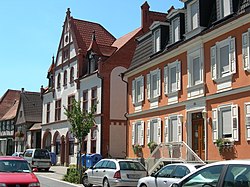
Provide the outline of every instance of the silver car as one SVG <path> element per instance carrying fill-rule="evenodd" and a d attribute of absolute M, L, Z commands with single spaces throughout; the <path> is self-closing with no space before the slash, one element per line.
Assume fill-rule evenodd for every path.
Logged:
<path fill-rule="evenodd" d="M 106 187 L 127 186 L 127 187 L 132 186 L 136 186 L 139 179 L 140 178 L 147 176 L 147 172 L 144 166 L 139 162 L 134 160 L 118 159 L 102 159 L 92 167 L 86 170 L 83 177 L 83 185 L 86 187 L 90 187 L 93 185 L 101 186 Z"/>
<path fill-rule="evenodd" d="M 179 181 L 181 178 L 194 171 L 198 168 L 202 166 L 203 166 L 203 164 L 185 163 L 176 163 L 174 164 L 169 164 L 160 169 L 159 171 L 154 174 L 153 174 L 150 176 L 142 178 L 138 181 L 138 183 L 137 187 L 168 187 L 173 183 Z"/>

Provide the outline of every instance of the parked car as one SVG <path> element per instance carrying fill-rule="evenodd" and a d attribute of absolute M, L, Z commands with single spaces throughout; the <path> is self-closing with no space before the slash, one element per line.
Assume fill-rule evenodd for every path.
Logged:
<path fill-rule="evenodd" d="M 108 187 L 111 186 L 113 187 L 118 186 L 136 186 L 139 179 L 140 178 L 147 176 L 147 172 L 144 166 L 139 162 L 134 160 L 118 159 L 102 159 L 93 166 L 86 170 L 83 177 L 83 185 L 86 187 L 90 187 L 93 185 Z"/>
<path fill-rule="evenodd" d="M 39 187 L 40 185 L 39 181 L 35 174 L 32 171 L 28 163 L 25 159 L 21 157 L 11 156 L 0 156 L 0 186 L 13 186 L 17 187 L 26 186 Z"/>
<path fill-rule="evenodd" d="M 49 171 L 49 170 L 51 166 L 51 159 L 49 151 L 46 149 L 42 149 L 39 148 L 35 149 L 29 149 L 25 150 L 23 158 L 27 160 L 31 167 L 32 168 L 37 168 L 39 170 L 43 169 L 47 171 Z"/>
<path fill-rule="evenodd" d="M 12 154 L 12 156 L 23 157 L 23 152 L 16 152 Z"/>
<path fill-rule="evenodd" d="M 169 187 L 172 183 L 176 182 L 191 172 L 195 171 L 195 170 L 204 165 L 204 164 L 184 163 L 176 163 L 174 164 L 169 164 L 163 167 L 158 171 L 150 176 L 144 177 L 140 179 L 139 180 L 137 186 L 138 187 Z"/>
<path fill-rule="evenodd" d="M 182 179 L 175 183 L 173 183 L 171 187 L 184 187 L 188 186 L 201 187 L 249 187 L 250 185 L 250 164 L 249 160 L 231 160 L 229 161 L 222 161 L 209 164 L 206 165 L 192 173 L 182 178 Z"/>

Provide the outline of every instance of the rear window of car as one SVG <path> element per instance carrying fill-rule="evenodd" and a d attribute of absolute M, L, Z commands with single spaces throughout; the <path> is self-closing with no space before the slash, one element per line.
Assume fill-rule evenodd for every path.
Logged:
<path fill-rule="evenodd" d="M 145 171 L 145 169 L 142 165 L 141 163 L 132 161 L 121 161 L 119 162 L 120 170 L 134 170 L 141 171 Z"/>
<path fill-rule="evenodd" d="M 25 154 L 24 152 L 24 157 L 32 157 L 32 155 L 33 151 L 31 150 L 26 150 Z"/>
<path fill-rule="evenodd" d="M 50 159 L 50 156 L 48 151 L 46 150 L 41 150 L 43 149 L 39 150 L 40 149 L 36 150 L 35 149 L 34 158 L 45 159 Z"/>

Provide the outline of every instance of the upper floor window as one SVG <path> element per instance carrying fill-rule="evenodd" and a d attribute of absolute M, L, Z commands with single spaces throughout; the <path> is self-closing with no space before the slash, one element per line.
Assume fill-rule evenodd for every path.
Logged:
<path fill-rule="evenodd" d="M 197 49 L 199 50 L 196 50 L 189 52 L 188 53 L 188 87 L 191 87 L 199 84 L 203 82 L 203 66 L 201 53 L 201 49 Z"/>
<path fill-rule="evenodd" d="M 61 118 L 61 99 L 60 99 L 56 101 L 55 104 L 55 121 L 59 121 Z"/>
<path fill-rule="evenodd" d="M 236 67 L 235 48 L 235 38 L 230 37 L 220 42 L 217 42 L 216 45 L 211 47 L 211 69 L 212 79 L 214 80 L 236 73 Z"/>
<path fill-rule="evenodd" d="M 67 84 L 67 70 L 65 70 L 64 73 L 63 81 L 63 85 L 66 86 Z"/>
<path fill-rule="evenodd" d="M 212 120 L 213 136 L 213 140 L 215 141 L 219 138 L 229 138 L 235 140 L 233 141 L 238 141 L 238 106 L 236 105 L 225 105 L 214 109 L 212 109 Z"/>
<path fill-rule="evenodd" d="M 173 115 L 175 116 L 166 117 L 165 120 L 165 125 L 164 134 L 165 142 L 178 142 L 182 141 L 182 115 Z"/>
<path fill-rule="evenodd" d="M 70 83 L 73 83 L 74 81 L 74 67 L 71 67 L 70 72 Z"/>
<path fill-rule="evenodd" d="M 149 99 L 153 99 L 158 98 L 161 94 L 161 76 L 160 69 L 155 69 L 157 70 L 152 71 L 148 74 L 147 75 L 147 98 Z"/>
<path fill-rule="evenodd" d="M 164 90 L 165 94 L 167 94 L 175 92 L 181 89 L 181 70 L 180 61 L 176 61 L 164 67 Z"/>
<path fill-rule="evenodd" d="M 249 103 L 245 103 L 245 122 L 246 130 L 247 134 L 246 132 L 247 140 L 250 140 L 250 103 L 248 102 Z"/>
<path fill-rule="evenodd" d="M 161 48 L 160 44 L 161 44 L 160 36 L 161 38 L 160 29 L 158 29 L 154 31 L 153 34 L 153 42 L 154 46 L 153 50 L 154 48 L 154 53 L 158 52 L 158 50 L 159 52 Z"/>
<path fill-rule="evenodd" d="M 46 118 L 46 123 L 49 123 L 50 121 L 50 103 L 47 103 L 46 114 L 47 115 Z"/>
<path fill-rule="evenodd" d="M 171 23 L 172 29 L 172 43 L 174 43 L 180 40 L 180 18 L 178 17 L 179 18 L 174 18 L 176 19 L 172 20 L 172 25 Z"/>
<path fill-rule="evenodd" d="M 72 111 L 73 107 L 74 99 L 75 101 L 75 96 L 73 95 L 71 96 L 69 96 L 68 99 L 68 110 L 71 111 Z"/>
<path fill-rule="evenodd" d="M 193 30 L 197 28 L 198 28 L 198 19 L 199 5 L 199 1 L 197 0 L 187 5 L 187 17 L 188 15 L 187 20 L 188 18 L 187 22 L 188 20 L 188 32 Z"/>
<path fill-rule="evenodd" d="M 250 41 L 250 29 L 249 27 L 248 31 L 242 34 L 242 61 L 244 66 L 244 70 L 249 71 L 250 71 L 250 62 L 249 58 L 250 52 L 250 45 L 249 47 Z"/>
<path fill-rule="evenodd" d="M 147 143 L 152 142 L 156 142 L 154 143 L 160 144 L 162 142 L 161 139 L 161 119 L 159 118 L 154 118 L 156 119 L 148 120 L 147 125 Z"/>
<path fill-rule="evenodd" d="M 61 86 L 61 74 L 59 73 L 57 77 L 57 88 L 60 88 Z"/>
<path fill-rule="evenodd" d="M 217 0 L 219 1 L 220 11 L 220 18 L 223 18 L 231 14 L 232 12 L 232 0 Z"/>
<path fill-rule="evenodd" d="M 97 88 L 95 87 L 96 88 L 92 88 L 91 93 L 91 107 L 94 108 L 92 107 L 97 107 Z"/>
<path fill-rule="evenodd" d="M 85 111 L 88 112 L 88 91 L 86 90 L 84 91 L 83 92 L 83 108 L 82 106 L 84 113 Z"/>
<path fill-rule="evenodd" d="M 144 145 L 144 123 L 143 121 L 139 121 L 137 122 L 132 124 L 132 145 L 138 144 L 139 145 Z"/>
<path fill-rule="evenodd" d="M 62 52 L 62 60 L 64 61 L 69 59 L 69 49 L 67 46 Z"/>
<path fill-rule="evenodd" d="M 142 76 L 136 78 L 134 78 L 136 79 L 132 81 L 132 103 L 135 104 L 143 101 L 144 99 L 144 77 Z"/>

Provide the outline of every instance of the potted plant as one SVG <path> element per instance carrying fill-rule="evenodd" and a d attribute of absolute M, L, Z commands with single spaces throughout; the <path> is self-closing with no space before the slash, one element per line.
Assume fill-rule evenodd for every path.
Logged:
<path fill-rule="evenodd" d="M 139 155 L 141 154 L 142 150 L 142 146 L 138 144 L 136 144 L 132 146 L 133 148 L 134 154 Z"/>
<path fill-rule="evenodd" d="M 153 152 L 158 145 L 158 144 L 153 141 L 151 141 L 147 144 L 149 148 L 151 153 Z"/>
<path fill-rule="evenodd" d="M 216 140 L 216 146 L 218 147 L 220 154 L 221 154 L 224 149 L 228 149 L 232 147 L 233 145 L 233 141 L 231 139 L 225 138 L 220 138 Z"/>

